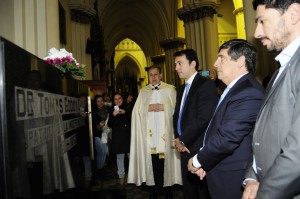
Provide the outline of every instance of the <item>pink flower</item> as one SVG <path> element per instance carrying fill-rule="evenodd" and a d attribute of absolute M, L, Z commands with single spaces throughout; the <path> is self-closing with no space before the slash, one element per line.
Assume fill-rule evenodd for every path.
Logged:
<path fill-rule="evenodd" d="M 85 65 L 77 63 L 76 59 L 74 57 L 73 59 L 72 53 L 67 52 L 64 48 L 59 50 L 59 51 L 55 48 L 51 48 L 48 53 L 48 56 L 44 58 L 44 61 L 54 66 L 60 70 L 65 76 L 72 76 L 73 78 L 80 77 L 82 78 L 80 79 L 85 79 L 85 73 L 84 69 Z"/>

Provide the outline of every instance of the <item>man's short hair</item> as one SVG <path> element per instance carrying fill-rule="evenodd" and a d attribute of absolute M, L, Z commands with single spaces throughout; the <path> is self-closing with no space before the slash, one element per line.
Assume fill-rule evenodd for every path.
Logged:
<path fill-rule="evenodd" d="M 245 58 L 245 64 L 247 68 L 247 70 L 251 73 L 255 73 L 255 68 L 257 56 L 257 52 L 255 47 L 247 41 L 242 39 L 232 39 L 234 40 L 230 40 L 222 44 L 219 49 L 219 53 L 222 49 L 228 49 L 227 54 L 232 58 L 230 59 L 236 60 L 242 56 L 246 57 Z"/>
<path fill-rule="evenodd" d="M 197 62 L 196 63 L 195 69 L 198 70 L 199 66 L 199 63 L 198 58 L 196 52 L 192 49 L 183 49 L 185 50 L 178 51 L 174 53 L 174 57 L 176 57 L 180 56 L 185 55 L 187 59 L 189 62 L 190 64 L 193 61 Z"/>
<path fill-rule="evenodd" d="M 160 67 L 156 65 L 153 65 L 149 67 L 147 71 L 148 72 L 153 69 L 157 69 L 160 75 L 161 73 L 161 68 Z"/>
<path fill-rule="evenodd" d="M 283 13 L 287 10 L 290 5 L 294 3 L 299 3 L 300 5 L 300 0 L 253 0 L 252 4 L 255 11 L 259 5 L 263 5 L 267 7 L 265 8 L 273 8 L 278 10 L 282 12 Z"/>

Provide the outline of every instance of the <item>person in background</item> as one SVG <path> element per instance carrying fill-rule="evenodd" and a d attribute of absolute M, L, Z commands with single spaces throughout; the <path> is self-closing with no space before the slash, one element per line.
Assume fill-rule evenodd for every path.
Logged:
<path fill-rule="evenodd" d="M 127 93 L 124 97 L 125 100 L 126 98 L 126 104 L 127 108 L 132 110 L 134 106 L 135 102 L 134 103 L 134 99 L 131 93 Z"/>
<path fill-rule="evenodd" d="M 114 95 L 114 105 L 111 109 L 109 115 L 108 126 L 112 128 L 112 145 L 110 150 L 116 154 L 117 162 L 117 171 L 119 179 L 119 184 L 121 185 L 125 184 L 126 180 L 125 179 L 125 168 L 124 164 L 125 156 L 126 153 L 129 159 L 130 144 L 131 116 L 131 110 L 127 109 L 126 105 L 123 101 L 122 95 L 118 93 Z"/>
<path fill-rule="evenodd" d="M 104 101 L 102 96 L 97 94 L 94 98 L 94 102 L 95 106 L 93 113 L 93 121 L 92 119 L 93 125 L 93 132 L 94 136 L 95 148 L 97 153 L 96 158 L 96 168 L 95 177 L 99 179 L 103 174 L 102 170 L 104 166 L 106 158 L 107 150 L 106 146 L 102 141 L 101 139 L 103 131 L 104 126 L 106 125 L 109 113 L 109 108 L 104 105 Z"/>
<path fill-rule="evenodd" d="M 103 96 L 104 104 L 105 106 L 110 107 L 112 106 L 111 98 L 108 93 L 103 93 L 102 96 Z"/>
<path fill-rule="evenodd" d="M 181 154 L 181 167 L 184 190 L 184 197 L 187 199 L 193 199 L 198 198 L 205 199 L 209 198 L 206 181 L 200 181 L 196 175 L 190 173 L 187 169 L 188 160 L 196 154 L 202 145 L 204 133 L 210 120 L 217 103 L 218 97 L 216 87 L 213 80 L 203 77 L 197 72 L 199 64 L 196 52 L 192 49 L 184 49 L 186 50 L 179 51 L 174 54 L 175 58 L 175 69 L 179 76 L 181 78 L 185 80 L 185 85 L 180 86 L 177 91 L 176 104 L 173 120 L 173 124 L 175 136 L 175 147 Z"/>
<path fill-rule="evenodd" d="M 214 114 L 206 131 L 203 144 L 201 148 L 195 156 L 189 160 L 188 167 L 191 172 L 197 174 L 201 180 L 206 176 L 210 196 L 214 199 L 241 199 L 243 190 L 241 186 L 248 162 L 252 155 L 251 151 L 252 135 L 256 118 L 264 98 L 264 89 L 257 81 L 254 76 L 257 55 L 255 47 L 245 40 L 239 39 L 235 39 L 226 42 L 219 48 L 218 57 L 214 65 L 217 69 L 219 79 L 225 83 L 227 87 L 221 97 Z"/>
<path fill-rule="evenodd" d="M 151 66 L 148 71 L 149 84 L 141 90 L 134 107 L 132 114 L 131 145 L 129 166 L 128 183 L 133 183 L 139 186 L 143 183 L 147 185 L 146 189 L 151 193 L 151 198 L 156 198 L 160 195 L 164 195 L 165 198 L 172 198 L 171 186 L 175 184 L 182 184 L 182 181 L 180 169 L 180 157 L 178 152 L 172 148 L 174 139 L 173 130 L 173 118 L 172 118 L 175 106 L 176 96 L 176 91 L 174 87 L 161 81 L 162 76 L 161 69 L 157 66 Z"/>
<path fill-rule="evenodd" d="M 300 4 L 300 0 L 253 0 L 253 7 L 256 11 L 256 21 L 257 25 L 254 36 L 261 41 L 264 46 L 270 51 L 276 51 L 280 52 L 275 59 L 280 62 L 281 67 L 275 73 L 271 79 L 267 88 L 268 92 L 257 119 L 254 131 L 252 147 L 253 151 L 253 156 L 248 171 L 245 176 L 244 186 L 246 185 L 242 199 L 258 198 L 259 199 L 285 199 L 300 198 L 300 104 Z"/>

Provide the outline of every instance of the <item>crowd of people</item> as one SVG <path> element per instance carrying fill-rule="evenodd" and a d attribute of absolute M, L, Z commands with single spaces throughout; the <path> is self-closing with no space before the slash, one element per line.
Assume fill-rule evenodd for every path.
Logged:
<path fill-rule="evenodd" d="M 242 39 L 234 39 L 226 42 L 220 46 L 214 66 L 217 72 L 218 80 L 223 82 L 225 89 L 217 90 L 218 83 L 199 74 L 199 63 L 196 52 L 192 49 L 185 49 L 174 53 L 174 65 L 179 78 L 183 79 L 185 83 L 177 88 L 162 81 L 162 70 L 157 66 L 151 66 L 148 71 L 149 84 L 141 90 L 134 104 L 132 95 L 128 94 L 124 97 L 118 93 L 113 96 L 114 103 L 107 107 L 103 96 L 95 96 L 95 103 L 97 107 L 94 124 L 95 140 L 97 155 L 97 169 L 102 169 L 107 151 L 100 138 L 104 127 L 108 126 L 112 131 L 112 144 L 108 150 L 116 154 L 117 171 L 121 184 L 130 183 L 144 188 L 150 192 L 150 198 L 157 198 L 161 195 L 167 198 L 172 198 L 172 185 L 183 185 L 184 198 L 189 199 L 255 199 L 285 199 L 300 198 L 300 133 L 300 103 L 299 99 L 300 85 L 300 72 L 299 68 L 300 60 L 300 0 L 253 0 L 253 7 L 256 12 L 256 21 L 257 25 L 254 35 L 270 51 L 280 52 L 275 59 L 280 62 L 281 67 L 274 74 L 265 90 L 261 84 L 257 81 L 254 75 L 256 69 L 257 51 L 255 47 L 247 41 Z M 124 161 L 125 156 L 129 158 L 128 179 L 126 179 Z M 87 171 L 85 176 L 90 179 L 91 173 Z M 90 167 L 85 157 L 86 166 Z"/>

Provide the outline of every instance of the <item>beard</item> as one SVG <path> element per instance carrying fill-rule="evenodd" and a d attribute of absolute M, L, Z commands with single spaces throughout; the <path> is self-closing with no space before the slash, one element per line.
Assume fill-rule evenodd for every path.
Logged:
<path fill-rule="evenodd" d="M 288 46 L 288 39 L 290 36 L 290 34 L 287 29 L 286 26 L 284 19 L 281 19 L 281 20 L 278 25 L 278 31 L 274 33 L 273 38 L 275 39 L 271 40 L 270 38 L 266 37 L 264 38 L 267 39 L 271 42 L 271 43 L 270 47 L 267 48 L 269 52 L 279 52 L 281 51 Z"/>

